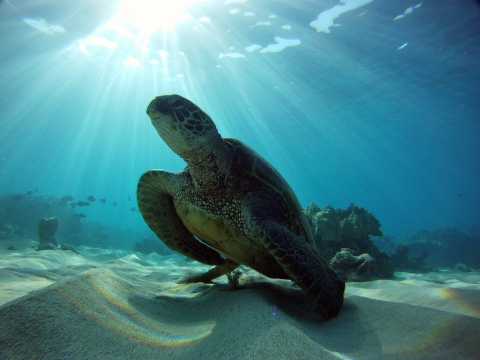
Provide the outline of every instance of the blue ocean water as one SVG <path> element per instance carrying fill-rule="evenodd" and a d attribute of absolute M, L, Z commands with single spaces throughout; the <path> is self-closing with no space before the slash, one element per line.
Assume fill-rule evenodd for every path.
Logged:
<path fill-rule="evenodd" d="M 369 210 L 380 220 L 383 232 L 400 238 L 420 230 L 449 226 L 465 231 L 479 223 L 480 187 L 480 101 L 480 3 L 470 0 L 421 2 L 376 0 L 345 1 L 341 3 L 326 1 L 178 1 L 176 9 L 170 2 L 94 0 L 77 1 L 43 0 L 0 1 L 0 195 L 38 190 L 37 195 L 71 196 L 84 202 L 90 195 L 108 200 L 82 209 L 88 220 L 143 231 L 148 229 L 136 208 L 135 190 L 139 176 L 150 168 L 180 171 L 186 164 L 161 141 L 144 110 L 156 95 L 177 93 L 190 99 L 211 116 L 223 137 L 234 137 L 247 143 L 274 165 L 292 186 L 304 207 L 310 203 L 345 208 L 352 202 Z M 323 22 L 311 25 L 320 16 Z"/>

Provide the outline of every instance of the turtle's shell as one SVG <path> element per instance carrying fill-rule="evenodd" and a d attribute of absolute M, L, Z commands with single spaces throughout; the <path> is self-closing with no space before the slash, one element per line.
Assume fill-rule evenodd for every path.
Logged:
<path fill-rule="evenodd" d="M 238 263 L 247 265 L 269 277 L 280 278 L 289 278 L 274 258 L 264 246 L 264 241 L 256 235 L 249 232 L 251 227 L 246 225 L 264 218 L 273 219 L 297 235 L 301 235 L 314 248 L 313 238 L 309 225 L 299 202 L 292 189 L 279 173 L 264 159 L 252 149 L 236 139 L 227 138 L 223 140 L 233 153 L 231 168 L 227 183 L 223 186 L 218 188 L 215 193 L 201 194 L 187 190 L 183 196 L 179 196 L 175 202 L 176 211 L 188 230 L 198 238 L 225 256 Z M 256 211 L 252 214 L 249 204 L 254 204 Z"/>

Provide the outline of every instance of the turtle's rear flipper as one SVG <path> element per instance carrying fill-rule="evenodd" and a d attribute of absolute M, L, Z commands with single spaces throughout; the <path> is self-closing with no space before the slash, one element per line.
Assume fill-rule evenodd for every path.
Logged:
<path fill-rule="evenodd" d="M 192 259 L 208 265 L 221 265 L 225 264 L 225 260 L 221 257 L 219 253 L 197 240 L 187 229 L 178 215 L 175 209 L 172 196 L 168 193 L 169 185 L 178 175 L 168 172 L 160 170 L 151 170 L 144 173 L 140 178 L 137 189 L 137 195 L 138 207 L 144 219 L 153 232 L 172 250 L 180 253 Z"/>
<path fill-rule="evenodd" d="M 327 320 L 336 316 L 342 307 L 345 284 L 308 243 L 285 227 L 278 224 L 270 220 L 264 220 L 263 222 L 257 223 L 264 239 L 266 248 L 282 267 L 289 277 L 307 293 L 318 304 L 320 315 Z"/>
<path fill-rule="evenodd" d="M 240 265 L 228 259 L 225 259 L 225 264 L 216 266 L 208 271 L 202 274 L 187 275 L 179 279 L 179 283 L 185 283 L 183 284 L 199 282 L 210 283 L 212 280 L 221 276 L 229 273 L 236 269 Z"/>

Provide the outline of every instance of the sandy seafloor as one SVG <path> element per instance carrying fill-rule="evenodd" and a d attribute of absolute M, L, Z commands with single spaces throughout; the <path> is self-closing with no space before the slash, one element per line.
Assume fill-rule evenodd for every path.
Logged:
<path fill-rule="evenodd" d="M 480 352 L 480 273 L 440 272 L 421 274 L 396 273 L 396 279 L 347 284 L 344 307 L 338 317 L 328 322 L 323 321 L 315 312 L 315 306 L 306 295 L 289 281 L 268 279 L 245 267 L 239 290 L 233 290 L 224 276 L 213 284 L 178 285 L 175 280 L 187 273 L 204 271 L 207 267 L 178 256 L 143 255 L 119 250 L 79 247 L 80 256 L 70 251 L 51 250 L 38 252 L 32 249 L 9 252 L 1 245 L 0 257 L 0 359 L 412 359 L 478 359 Z"/>

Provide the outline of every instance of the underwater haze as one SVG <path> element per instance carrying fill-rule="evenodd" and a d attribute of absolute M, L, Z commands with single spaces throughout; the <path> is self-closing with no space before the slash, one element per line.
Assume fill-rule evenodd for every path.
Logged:
<path fill-rule="evenodd" d="M 378 0 L 313 1 L 225 0 L 188 1 L 106 0 L 63 1 L 59 0 L 0 0 L 0 195 L 38 190 L 37 195 L 72 196 L 77 202 L 93 195 L 98 200 L 82 210 L 88 220 L 144 231 L 148 229 L 136 207 L 136 188 L 139 177 L 148 169 L 182 170 L 186 164 L 161 140 L 144 110 L 155 95 L 179 94 L 193 101 L 211 116 L 222 136 L 240 139 L 266 158 L 289 182 L 304 208 L 311 203 L 346 208 L 351 202 L 372 212 L 382 224 L 382 231 L 399 238 L 421 230 L 449 226 L 465 231 L 479 222 L 480 194 L 480 5 L 474 0 L 427 0 L 422 2 Z"/>

